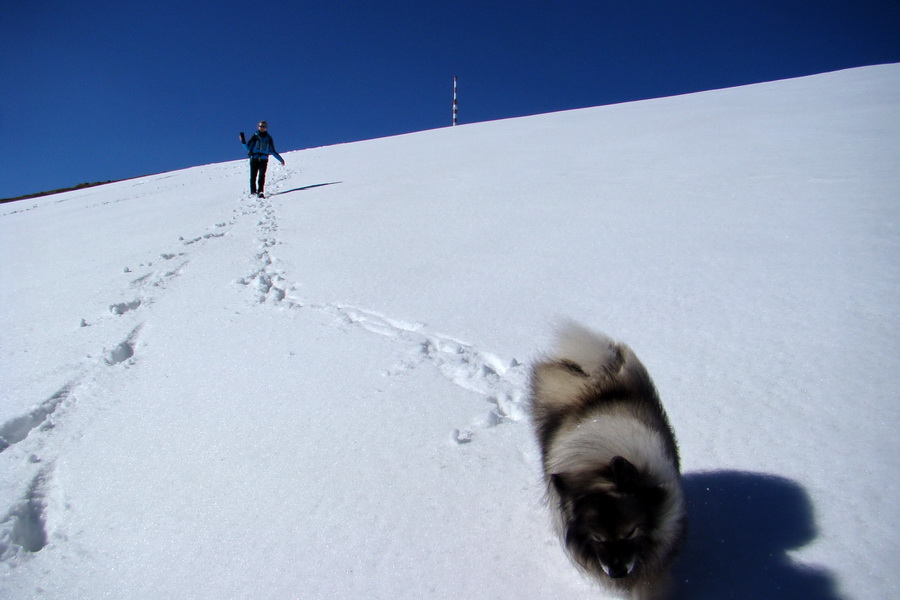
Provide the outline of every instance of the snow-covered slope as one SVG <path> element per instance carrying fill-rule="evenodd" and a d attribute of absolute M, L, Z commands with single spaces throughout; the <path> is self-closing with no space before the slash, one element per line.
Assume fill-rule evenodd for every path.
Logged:
<path fill-rule="evenodd" d="M 204 166 L 0 207 L 0 596 L 12 598 L 600 598 L 604 594 L 576 573 L 550 532 L 541 496 L 537 453 L 523 408 L 529 362 L 546 348 L 554 320 L 568 316 L 630 343 L 654 376 L 680 441 L 691 513 L 691 535 L 676 571 L 680 599 L 896 598 L 898 538 L 900 339 L 897 304 L 900 287 L 900 65 L 888 65 L 700 94 L 480 124 L 285 154 L 287 168 L 272 164 L 268 199 L 248 197 L 244 161 Z"/>

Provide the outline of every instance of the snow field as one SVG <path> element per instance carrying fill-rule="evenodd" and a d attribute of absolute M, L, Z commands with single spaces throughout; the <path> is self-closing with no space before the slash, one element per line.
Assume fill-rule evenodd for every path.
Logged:
<path fill-rule="evenodd" d="M 524 409 L 529 364 L 547 345 L 554 320 L 569 316 L 629 343 L 653 375 L 679 438 L 691 515 L 691 538 L 675 570 L 679 598 L 893 598 L 896 594 L 898 442 L 897 238 L 900 147 L 900 68 L 888 65 L 716 92 L 468 126 L 291 153 L 270 168 L 267 199 L 247 196 L 244 161 L 210 165 L 0 207 L 0 357 L 0 592 L 9 598 L 223 598 L 597 598 L 603 594 L 573 570 L 550 532 L 541 496 L 538 458 Z"/>

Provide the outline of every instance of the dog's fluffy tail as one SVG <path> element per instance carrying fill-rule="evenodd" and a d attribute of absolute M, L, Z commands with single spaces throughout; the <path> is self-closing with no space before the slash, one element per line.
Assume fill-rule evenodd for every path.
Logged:
<path fill-rule="evenodd" d="M 552 358 L 557 361 L 575 363 L 587 376 L 595 376 L 602 373 L 607 373 L 614 369 L 618 370 L 622 362 L 622 355 L 620 346 L 607 336 L 589 329 L 573 321 L 566 321 L 559 325 L 556 332 L 556 343 Z"/>
<path fill-rule="evenodd" d="M 546 360 L 534 365 L 532 377 L 532 411 L 537 416 L 575 406 L 585 401 L 589 395 L 595 396 L 614 392 L 620 397 L 639 396 L 646 392 L 655 395 L 648 375 L 644 367 L 627 345 L 615 342 L 606 335 L 593 331 L 573 322 L 566 322 L 557 327 L 555 349 Z"/>

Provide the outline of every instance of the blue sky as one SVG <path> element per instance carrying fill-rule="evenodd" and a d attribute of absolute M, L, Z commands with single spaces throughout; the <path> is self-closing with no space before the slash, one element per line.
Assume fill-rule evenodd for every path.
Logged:
<path fill-rule="evenodd" d="M 447 0 L 367 1 L 315 0 L 258 3 L 229 0 L 156 1 L 148 2 L 47 0 L 7 3 L 0 45 L 0 135 L 7 152 L 0 164 L 0 198 L 97 181 L 126 178 L 244 157 L 237 138 L 239 131 L 253 132 L 259 119 L 267 119 L 280 152 L 449 126 L 453 75 L 459 75 L 461 124 L 686 93 L 805 75 L 864 65 L 900 62 L 900 0 L 662 0 L 654 1 Z"/>

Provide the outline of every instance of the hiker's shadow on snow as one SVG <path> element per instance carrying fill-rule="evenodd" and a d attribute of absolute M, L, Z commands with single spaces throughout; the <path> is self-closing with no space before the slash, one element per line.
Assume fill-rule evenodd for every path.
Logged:
<path fill-rule="evenodd" d="M 294 192 L 303 191 L 321 187 L 329 186 L 334 185 L 340 184 L 343 182 L 331 182 L 327 183 L 314 184 L 288 190 L 276 192 L 270 195 L 274 196 L 286 194 Z"/>
<path fill-rule="evenodd" d="M 812 542 L 817 535 L 812 504 L 804 489 L 793 481 L 765 474 L 733 471 L 715 471 L 684 475 L 684 486 L 689 512 L 689 526 L 687 541 L 674 567 L 675 599 L 680 600 L 784 600 L 802 598 L 806 600 L 838 600 L 833 577 L 825 570 L 804 565 L 793 560 L 786 554 Z"/>

